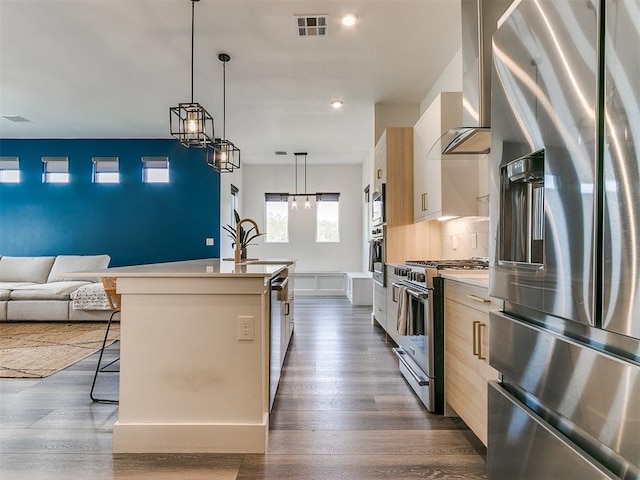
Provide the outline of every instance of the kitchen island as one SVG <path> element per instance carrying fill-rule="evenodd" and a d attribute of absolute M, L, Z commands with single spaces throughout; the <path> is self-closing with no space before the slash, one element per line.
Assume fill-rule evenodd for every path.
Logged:
<path fill-rule="evenodd" d="M 104 269 L 85 273 L 92 276 L 108 276 L 117 278 L 117 290 L 122 299 L 121 322 L 119 417 L 113 428 L 113 451 L 117 453 L 174 452 L 264 453 L 267 443 L 269 420 L 269 346 L 270 280 L 286 273 L 290 261 L 284 260 L 239 264 L 218 259 L 200 260 Z"/>

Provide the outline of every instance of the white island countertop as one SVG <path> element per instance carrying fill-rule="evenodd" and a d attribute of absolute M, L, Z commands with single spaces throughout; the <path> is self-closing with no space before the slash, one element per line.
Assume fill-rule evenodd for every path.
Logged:
<path fill-rule="evenodd" d="M 269 278 L 274 276 L 294 262 L 294 260 L 282 259 L 271 259 L 249 260 L 238 265 L 233 261 L 222 260 L 217 258 L 193 260 L 118 267 L 81 272 L 66 273 L 71 276 L 104 277 L 109 276 L 121 278 L 161 277 L 166 278 L 201 278 L 256 277 Z"/>

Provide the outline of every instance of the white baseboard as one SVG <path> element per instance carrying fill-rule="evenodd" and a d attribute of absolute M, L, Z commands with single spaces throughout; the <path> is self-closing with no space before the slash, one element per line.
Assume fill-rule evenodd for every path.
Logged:
<path fill-rule="evenodd" d="M 268 433 L 268 418 L 263 424 L 188 424 L 126 423 L 116 422 L 113 427 L 113 453 L 254 453 L 258 454 L 265 453 Z"/>

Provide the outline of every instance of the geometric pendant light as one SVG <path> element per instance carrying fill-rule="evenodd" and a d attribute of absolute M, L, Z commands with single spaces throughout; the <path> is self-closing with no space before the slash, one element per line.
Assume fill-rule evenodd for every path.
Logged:
<path fill-rule="evenodd" d="M 213 119 L 203 106 L 193 100 L 193 88 L 194 82 L 193 78 L 194 66 L 194 16 L 195 2 L 200 0 L 191 0 L 192 4 L 191 45 L 191 103 L 181 103 L 176 107 L 170 107 L 170 132 L 180 143 L 186 147 L 205 148 L 212 146 L 214 139 L 214 128 Z"/>
<path fill-rule="evenodd" d="M 230 61 L 230 56 L 225 53 L 220 53 L 217 58 L 222 62 L 223 68 L 223 125 L 221 138 L 216 138 L 213 147 L 213 153 L 210 159 L 208 156 L 208 164 L 218 172 L 232 172 L 236 169 L 240 169 L 240 149 L 236 147 L 233 143 L 226 138 L 226 63 Z"/>

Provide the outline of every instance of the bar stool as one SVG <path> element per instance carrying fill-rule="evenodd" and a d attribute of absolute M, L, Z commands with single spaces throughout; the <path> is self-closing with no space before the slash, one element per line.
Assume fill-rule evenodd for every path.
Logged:
<path fill-rule="evenodd" d="M 116 313 L 121 312 L 121 295 L 116 293 L 116 278 L 112 277 L 102 277 L 101 280 L 112 312 L 108 321 L 106 330 L 94 376 L 90 393 L 90 397 L 93 402 L 104 403 L 119 404 L 118 400 L 100 398 L 94 397 L 94 390 L 99 372 L 119 373 L 119 369 L 115 370 L 107 370 L 108 367 L 119 361 L 119 357 L 103 366 L 102 361 L 104 351 L 113 319 Z"/>

